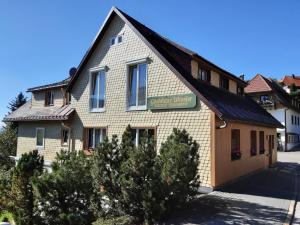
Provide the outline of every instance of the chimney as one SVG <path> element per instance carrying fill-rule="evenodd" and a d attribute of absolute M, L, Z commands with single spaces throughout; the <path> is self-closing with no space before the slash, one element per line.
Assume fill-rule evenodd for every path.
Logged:
<path fill-rule="evenodd" d="M 292 77 L 295 78 L 295 74 L 292 74 Z"/>
<path fill-rule="evenodd" d="M 238 77 L 242 80 L 246 79 L 245 78 L 245 76 L 246 75 L 242 74 Z"/>

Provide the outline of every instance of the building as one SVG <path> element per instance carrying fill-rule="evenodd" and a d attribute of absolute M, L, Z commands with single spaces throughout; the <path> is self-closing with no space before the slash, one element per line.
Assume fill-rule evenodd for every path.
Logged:
<path fill-rule="evenodd" d="M 291 96 L 275 81 L 271 79 L 266 78 L 258 73 L 249 83 L 247 87 L 245 88 L 245 92 L 264 108 L 279 121 L 286 127 L 282 128 L 277 128 L 277 134 L 278 148 L 282 150 L 291 150 L 299 146 L 300 122 L 300 101 L 295 98 Z"/>
<path fill-rule="evenodd" d="M 264 168 L 276 162 L 276 143 L 273 138 L 276 134 L 276 127 L 282 127 L 280 123 L 251 99 L 243 95 L 246 82 L 212 63 L 195 53 L 163 37 L 137 21 L 117 8 L 113 8 L 110 12 L 91 46 L 83 58 L 67 85 L 63 82 L 30 89 L 32 96 L 31 101 L 10 115 L 6 117 L 4 121 L 15 121 L 19 123 L 17 156 L 37 148 L 44 155 L 46 162 L 54 159 L 56 152 L 63 148 L 79 150 L 93 149 L 106 136 L 111 137 L 114 133 L 120 137 L 128 124 L 132 126 L 136 134 L 135 143 L 139 144 L 139 135 L 145 130 L 156 138 L 157 150 L 171 133 L 173 128 L 186 129 L 200 145 L 199 153 L 200 157 L 199 173 L 202 187 L 214 188 L 224 183 L 253 171 Z"/>
<path fill-rule="evenodd" d="M 288 75 L 284 76 L 279 82 L 282 86 L 284 90 L 288 93 L 295 93 L 299 94 L 300 92 L 300 76 L 295 76 L 294 74 L 289 76 Z"/>

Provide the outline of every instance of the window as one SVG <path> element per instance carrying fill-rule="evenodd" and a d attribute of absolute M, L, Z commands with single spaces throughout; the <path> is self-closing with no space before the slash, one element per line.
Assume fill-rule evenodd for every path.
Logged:
<path fill-rule="evenodd" d="M 264 131 L 259 131 L 259 152 L 260 154 L 264 154 L 265 150 L 264 137 Z"/>
<path fill-rule="evenodd" d="M 47 91 L 45 94 L 45 106 L 53 106 L 54 104 L 54 95 L 53 91 Z"/>
<path fill-rule="evenodd" d="M 250 134 L 250 144 L 251 142 L 250 150 L 250 154 L 251 156 L 255 156 L 257 153 L 257 132 L 255 131 L 251 131 Z"/>
<path fill-rule="evenodd" d="M 298 134 L 290 133 L 288 133 L 287 136 L 287 142 L 290 143 L 298 143 L 299 142 L 299 138 Z"/>
<path fill-rule="evenodd" d="M 261 95 L 260 97 L 260 101 L 263 102 L 265 102 L 269 100 L 269 96 L 267 95 Z"/>
<path fill-rule="evenodd" d="M 45 129 L 43 128 L 36 128 L 36 147 L 38 148 L 42 148 L 44 147 L 44 143 Z"/>
<path fill-rule="evenodd" d="M 115 36 L 111 38 L 111 40 L 110 45 L 113 46 L 119 44 L 121 44 L 123 41 L 123 35 L 117 35 L 119 36 Z"/>
<path fill-rule="evenodd" d="M 61 142 L 62 140 L 62 145 L 68 145 L 69 141 L 69 136 L 70 134 L 69 129 L 63 128 L 62 131 L 62 137 Z"/>
<path fill-rule="evenodd" d="M 91 88 L 90 107 L 92 112 L 97 112 L 102 111 L 104 110 L 105 102 L 105 71 L 103 70 L 99 70 L 101 71 L 96 71 L 91 73 Z"/>
<path fill-rule="evenodd" d="M 231 160 L 237 160 L 241 158 L 240 145 L 240 130 L 238 129 L 232 129 L 231 132 Z"/>
<path fill-rule="evenodd" d="M 87 128 L 89 129 L 85 129 L 86 134 L 84 146 L 85 149 L 93 149 L 97 147 L 101 142 L 103 142 L 106 136 L 106 129 L 104 128 Z"/>
<path fill-rule="evenodd" d="M 295 116 L 291 115 L 291 124 L 294 124 L 294 117 Z"/>
<path fill-rule="evenodd" d="M 129 110 L 145 110 L 146 108 L 147 88 L 147 64 L 143 63 L 144 64 L 140 64 L 134 65 L 129 67 L 128 86 L 128 104 Z"/>
<path fill-rule="evenodd" d="M 223 76 L 221 76 L 220 79 L 220 87 L 226 90 L 229 90 L 229 79 Z"/>
<path fill-rule="evenodd" d="M 199 72 L 198 76 L 199 80 L 205 81 L 206 82 L 210 82 L 211 77 L 210 72 L 210 71 L 205 69 L 199 68 Z"/>
<path fill-rule="evenodd" d="M 141 144 L 142 138 L 148 138 L 153 140 L 154 142 L 155 138 L 155 129 L 151 128 L 133 128 L 132 131 L 133 141 L 136 147 L 137 146 L 140 144 Z"/>
<path fill-rule="evenodd" d="M 244 88 L 239 86 L 237 86 L 237 95 L 242 96 L 244 95 Z"/>

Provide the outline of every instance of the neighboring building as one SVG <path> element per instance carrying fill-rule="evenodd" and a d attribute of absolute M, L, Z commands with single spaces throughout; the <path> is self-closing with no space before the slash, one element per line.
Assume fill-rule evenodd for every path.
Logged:
<path fill-rule="evenodd" d="M 245 92 L 250 96 L 258 103 L 263 107 L 272 115 L 286 127 L 282 128 L 277 128 L 277 134 L 278 148 L 284 150 L 291 150 L 299 145 L 300 123 L 300 101 L 292 97 L 274 80 L 266 78 L 258 73 L 249 83 L 247 87 L 245 88 Z"/>
<path fill-rule="evenodd" d="M 132 126 L 136 135 L 134 142 L 138 145 L 141 132 L 146 131 L 155 138 L 158 149 L 171 133 L 173 128 L 186 129 L 200 145 L 199 152 L 200 158 L 199 173 L 202 186 L 213 188 L 238 177 L 259 169 L 265 168 L 277 161 L 276 143 L 273 138 L 276 134 L 276 127 L 282 126 L 278 121 L 251 99 L 244 96 L 244 88 L 247 83 L 195 53 L 161 36 L 118 9 L 113 8 L 109 14 L 97 36 L 72 77 L 67 86 L 50 85 L 46 87 L 30 89 L 32 93 L 32 101 L 5 118 L 5 121 L 18 121 L 19 127 L 17 156 L 37 148 L 45 157 L 45 160 L 50 161 L 54 159 L 56 152 L 63 148 L 79 150 L 91 150 L 107 136 L 111 137 L 114 133 L 120 137 L 128 124 Z M 48 94 L 50 90 L 56 91 L 53 98 Z M 65 89 L 71 96 L 71 101 L 67 100 Z M 49 102 L 53 102 L 53 106 L 49 106 Z"/>
<path fill-rule="evenodd" d="M 284 76 L 282 80 L 279 81 L 279 82 L 282 86 L 284 90 L 288 93 L 300 93 L 300 76 L 295 76 L 294 74 L 289 76 L 288 75 Z M 290 90 L 293 89 L 295 90 Z"/>

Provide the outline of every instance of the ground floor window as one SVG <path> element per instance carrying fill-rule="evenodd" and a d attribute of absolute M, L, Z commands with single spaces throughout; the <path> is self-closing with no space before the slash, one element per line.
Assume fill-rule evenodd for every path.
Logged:
<path fill-rule="evenodd" d="M 257 135 L 256 133 L 258 132 L 254 131 L 251 131 L 250 134 L 250 144 L 251 142 L 250 150 L 250 154 L 251 156 L 255 156 L 257 153 Z"/>
<path fill-rule="evenodd" d="M 264 154 L 265 150 L 264 134 L 264 131 L 259 131 L 259 152 L 260 154 Z"/>
<path fill-rule="evenodd" d="M 240 130 L 238 129 L 232 129 L 231 132 L 231 160 L 236 160 L 241 158 L 240 143 Z"/>
<path fill-rule="evenodd" d="M 45 128 L 36 128 L 36 147 L 41 148 L 45 147 L 44 146 L 45 130 Z"/>
<path fill-rule="evenodd" d="M 63 146 L 64 144 L 64 146 L 68 145 L 69 141 L 69 137 L 70 133 L 69 129 L 65 128 L 62 129 L 62 133 L 61 142 Z"/>
<path fill-rule="evenodd" d="M 155 140 L 156 132 L 154 128 L 132 128 L 132 133 L 133 141 L 136 147 L 137 146 L 142 143 L 141 142 L 143 138 L 148 138 L 153 140 L 154 142 Z"/>
<path fill-rule="evenodd" d="M 84 149 L 93 149 L 97 147 L 101 142 L 103 142 L 107 134 L 107 132 L 105 128 L 86 128 L 84 131 L 85 135 L 84 142 Z"/>

